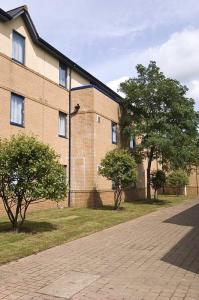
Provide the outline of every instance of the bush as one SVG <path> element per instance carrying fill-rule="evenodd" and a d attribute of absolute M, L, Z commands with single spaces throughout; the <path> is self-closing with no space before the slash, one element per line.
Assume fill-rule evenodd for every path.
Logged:
<path fill-rule="evenodd" d="M 99 173 L 100 174 L 105 177 L 109 180 L 111 180 L 114 186 L 114 208 L 117 209 L 119 208 L 122 198 L 122 191 L 126 188 L 132 184 L 136 182 L 136 164 L 130 153 L 126 150 L 121 150 L 117 149 L 107 153 L 104 159 L 102 160 L 100 168 Z"/>
<path fill-rule="evenodd" d="M 157 192 L 160 188 L 163 188 L 166 182 L 166 177 L 165 172 L 161 170 L 158 170 L 151 173 L 151 185 L 154 190 L 155 190 L 154 194 L 154 198 L 156 198 Z"/>
<path fill-rule="evenodd" d="M 27 210 L 30 204 L 39 200 L 50 199 L 58 201 L 63 199 L 66 195 L 66 177 L 64 169 L 59 163 L 57 154 L 48 146 L 39 141 L 34 137 L 30 137 L 23 135 L 12 136 L 10 140 L 6 139 L 0 141 L 0 196 L 2 199 L 5 209 L 14 231 L 19 231 L 19 229 L 25 221 Z"/>
<path fill-rule="evenodd" d="M 185 187 L 188 183 L 189 181 L 187 173 L 186 173 L 182 170 L 176 170 L 169 174 L 168 178 L 168 182 L 170 186 L 178 188 L 177 189 L 177 191 L 178 195 L 180 193 L 180 189 Z"/>

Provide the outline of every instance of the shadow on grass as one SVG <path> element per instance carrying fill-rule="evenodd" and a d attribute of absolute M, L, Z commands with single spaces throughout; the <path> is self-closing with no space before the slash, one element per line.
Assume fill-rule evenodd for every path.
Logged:
<path fill-rule="evenodd" d="M 98 207 L 94 207 L 90 209 L 97 210 L 105 210 L 106 212 L 106 210 L 110 211 L 114 211 L 117 212 L 125 210 L 127 208 L 120 206 L 122 207 L 118 207 L 120 208 L 116 210 L 113 205 L 105 205 Z"/>
<path fill-rule="evenodd" d="M 128 203 L 130 205 L 144 205 L 149 204 L 147 205 L 163 206 L 168 205 L 172 203 L 172 198 L 171 200 L 165 199 L 153 199 L 149 200 L 145 199 L 138 199 L 140 200 L 127 201 L 123 202 L 118 210 L 115 210 L 113 205 L 105 205 L 98 207 L 91 207 L 89 208 L 94 210 L 115 211 L 122 211 L 126 210 L 126 207 L 121 206 L 125 203 Z"/>
<path fill-rule="evenodd" d="M 150 199 L 152 200 L 144 199 L 140 199 L 138 200 L 129 201 L 127 202 L 126 200 L 126 203 L 131 204 L 139 205 L 144 204 L 157 205 L 162 206 L 167 205 L 172 203 L 172 200 L 164 199 Z"/>
<path fill-rule="evenodd" d="M 30 221 L 26 220 L 24 224 L 20 229 L 20 233 L 28 233 L 35 234 L 45 232 L 52 231 L 57 229 L 57 226 L 53 224 L 48 222 Z M 12 227 L 10 222 L 0 222 L 0 233 L 3 232 L 12 232 Z"/>

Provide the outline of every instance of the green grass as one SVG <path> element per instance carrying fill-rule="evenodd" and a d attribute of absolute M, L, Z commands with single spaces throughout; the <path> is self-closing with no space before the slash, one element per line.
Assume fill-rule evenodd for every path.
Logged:
<path fill-rule="evenodd" d="M 141 201 L 141 200 L 130 203 L 122 203 L 120 211 L 114 211 L 111 206 L 105 206 L 100 209 L 78 208 L 52 209 L 27 213 L 27 219 L 24 225 L 23 232 L 16 234 L 11 232 L 9 223 L 7 217 L 0 217 L 0 264 L 15 260 L 63 243 L 95 232 L 112 226 L 141 216 L 156 210 L 161 207 L 166 207 L 178 204 L 184 201 L 189 201 L 184 197 L 163 196 L 157 201 L 153 201 L 150 203 L 145 200 Z"/>

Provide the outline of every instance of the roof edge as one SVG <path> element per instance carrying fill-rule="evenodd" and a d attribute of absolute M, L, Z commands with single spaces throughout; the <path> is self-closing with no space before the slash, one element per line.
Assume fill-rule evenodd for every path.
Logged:
<path fill-rule="evenodd" d="M 94 88 L 108 97 L 112 100 L 118 103 L 121 103 L 121 101 L 117 101 L 119 100 L 114 97 L 110 96 L 110 94 L 106 93 L 104 90 L 97 86 L 93 84 L 87 84 L 89 85 L 84 85 L 72 88 L 71 87 L 71 91 L 74 91 L 84 89 Z"/>
<path fill-rule="evenodd" d="M 14 19 L 21 15 L 24 19 L 26 25 L 34 42 L 39 46 L 44 49 L 49 53 L 57 58 L 61 61 L 66 64 L 72 69 L 87 79 L 90 83 L 92 85 L 109 96 L 113 101 L 114 99 L 117 103 L 121 102 L 123 98 L 105 84 L 88 72 L 80 66 L 74 62 L 58 50 L 50 44 L 40 37 L 29 13 L 26 5 L 24 5 L 11 10 L 10 9 L 7 13 L 1 9 L 0 10 L 0 15 L 3 14 L 8 18 L 4 20 L 6 21 L 10 21 L 8 20 Z"/>
<path fill-rule="evenodd" d="M 4 21 L 8 21 L 12 19 L 12 17 L 6 12 L 2 9 L 0 7 L 0 19 Z"/>

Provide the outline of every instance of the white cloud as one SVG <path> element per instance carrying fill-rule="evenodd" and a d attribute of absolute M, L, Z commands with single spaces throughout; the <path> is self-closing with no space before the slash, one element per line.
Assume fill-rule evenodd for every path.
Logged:
<path fill-rule="evenodd" d="M 197 80 L 193 80 L 189 82 L 188 86 L 189 90 L 188 92 L 188 96 L 192 98 L 196 101 L 196 108 L 199 109 L 199 79 Z"/>
<path fill-rule="evenodd" d="M 160 46 L 152 48 L 147 49 L 145 52 L 140 55 L 140 59 L 153 59 L 157 61 L 157 63 L 168 76 L 173 76 L 179 80 L 186 81 L 186 82 L 195 78 L 195 77 L 199 77 L 199 57 L 198 53 L 199 47 L 199 29 L 190 28 L 183 31 L 172 34 L 168 41 Z"/>
<path fill-rule="evenodd" d="M 170 37 L 166 42 L 161 45 L 154 47 L 148 48 L 140 52 L 132 52 L 129 56 L 123 57 L 117 62 L 117 65 L 122 66 L 126 66 L 126 68 L 129 72 L 128 64 L 136 66 L 139 63 L 146 65 L 148 64 L 150 60 L 155 60 L 160 68 L 166 75 L 176 79 L 187 85 L 190 90 L 188 94 L 189 96 L 194 98 L 198 102 L 195 107 L 199 106 L 199 29 L 190 28 L 182 31 L 174 33 Z M 119 84 L 125 78 L 135 75 L 135 70 L 130 74 L 126 74 L 108 83 L 108 85 L 116 91 Z M 111 68 L 110 63 L 108 68 Z"/>
<path fill-rule="evenodd" d="M 109 81 L 107 84 L 110 88 L 116 92 L 117 92 L 122 96 L 123 93 L 119 92 L 118 91 L 121 81 L 122 82 L 126 81 L 126 80 L 130 78 L 128 76 L 124 76 L 120 78 L 115 80 Z"/>

